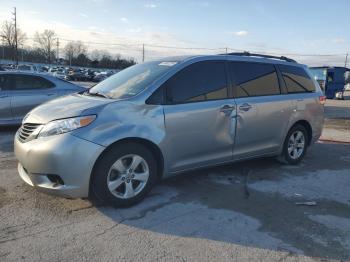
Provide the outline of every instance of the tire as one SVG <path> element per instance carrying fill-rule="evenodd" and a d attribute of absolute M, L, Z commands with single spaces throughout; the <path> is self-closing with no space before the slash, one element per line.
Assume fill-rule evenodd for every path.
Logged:
<path fill-rule="evenodd" d="M 90 190 L 94 199 L 100 202 L 111 204 L 117 207 L 125 207 L 133 205 L 144 199 L 147 194 L 151 189 L 157 180 L 157 167 L 155 158 L 151 151 L 142 145 L 135 143 L 123 143 L 113 147 L 109 150 L 99 159 L 94 168 Z"/>
<path fill-rule="evenodd" d="M 283 149 L 281 154 L 278 158 L 279 162 L 286 164 L 293 165 L 295 165 L 301 162 L 305 155 L 307 150 L 307 146 L 309 142 L 308 139 L 308 133 L 304 126 L 300 125 L 294 125 L 289 131 L 284 142 Z M 294 137 L 294 141 L 299 141 L 299 144 L 298 142 L 293 144 L 293 140 L 292 136 Z M 301 149 L 302 142 L 303 140 L 303 146 Z M 302 135 L 300 138 L 298 136 Z M 291 149 L 293 149 L 292 151 L 291 153 Z M 302 151 L 298 151 L 301 150 L 302 148 Z"/>

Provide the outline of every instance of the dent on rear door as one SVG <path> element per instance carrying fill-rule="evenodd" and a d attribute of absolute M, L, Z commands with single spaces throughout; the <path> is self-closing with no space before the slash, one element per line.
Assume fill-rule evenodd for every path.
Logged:
<path fill-rule="evenodd" d="M 284 135 L 289 123 L 292 110 L 291 103 L 287 96 L 281 95 L 277 96 L 270 96 L 243 98 L 237 99 L 237 128 L 236 141 L 234 151 L 235 158 L 241 158 L 258 155 L 271 153 L 277 151 L 284 140 Z M 244 109 L 247 103 L 252 107 L 248 110 Z"/>
<path fill-rule="evenodd" d="M 226 105 L 234 104 L 234 100 L 227 99 L 219 101 L 211 101 L 178 105 L 168 105 L 164 106 L 166 132 L 167 158 L 170 164 L 170 171 L 175 172 L 195 167 L 209 165 L 232 160 L 232 152 L 235 134 L 235 121 L 236 110 L 228 110 L 225 112 L 221 109 Z"/>

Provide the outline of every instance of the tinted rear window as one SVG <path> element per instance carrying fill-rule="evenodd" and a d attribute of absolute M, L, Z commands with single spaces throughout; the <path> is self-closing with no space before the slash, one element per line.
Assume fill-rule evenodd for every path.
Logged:
<path fill-rule="evenodd" d="M 235 90 L 235 97 L 265 96 L 270 95 L 276 95 L 280 94 L 280 91 L 277 73 L 276 73 L 274 65 L 270 64 L 259 63 L 243 62 L 230 62 L 229 66 L 229 70 L 232 77 L 236 85 Z"/>
<path fill-rule="evenodd" d="M 310 78 L 309 76 L 304 69 L 300 67 L 283 65 L 279 65 L 281 72 L 287 88 L 288 93 L 295 93 L 314 92 L 315 90 L 315 86 L 313 82 Z"/>

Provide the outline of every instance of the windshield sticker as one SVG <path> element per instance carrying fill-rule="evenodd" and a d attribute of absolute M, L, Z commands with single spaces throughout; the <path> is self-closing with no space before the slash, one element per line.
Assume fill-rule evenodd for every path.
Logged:
<path fill-rule="evenodd" d="M 178 63 L 176 62 L 162 62 L 158 65 L 163 66 L 173 66 Z"/>

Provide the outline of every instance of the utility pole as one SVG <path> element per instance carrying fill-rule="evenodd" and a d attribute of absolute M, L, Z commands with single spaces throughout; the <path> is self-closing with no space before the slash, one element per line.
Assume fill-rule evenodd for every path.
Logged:
<path fill-rule="evenodd" d="M 17 22 L 16 11 L 16 7 L 14 7 L 14 12 L 12 13 L 14 16 L 14 22 L 15 38 L 15 57 L 16 65 L 18 65 L 18 49 L 17 34 Z"/>
<path fill-rule="evenodd" d="M 145 46 L 143 43 L 142 54 L 142 62 L 144 62 L 145 58 Z"/>
<path fill-rule="evenodd" d="M 59 44 L 59 38 L 57 38 L 56 47 L 56 59 L 57 65 L 59 62 L 59 46 L 60 42 Z"/>
<path fill-rule="evenodd" d="M 2 59 L 5 60 L 5 41 L 3 37 L 2 41 L 3 39 L 2 44 Z"/>
<path fill-rule="evenodd" d="M 226 55 L 228 52 L 228 48 L 226 46 L 225 51 Z"/>
<path fill-rule="evenodd" d="M 348 52 L 346 55 L 345 62 L 344 68 L 345 67 L 347 67 L 348 56 Z"/>

